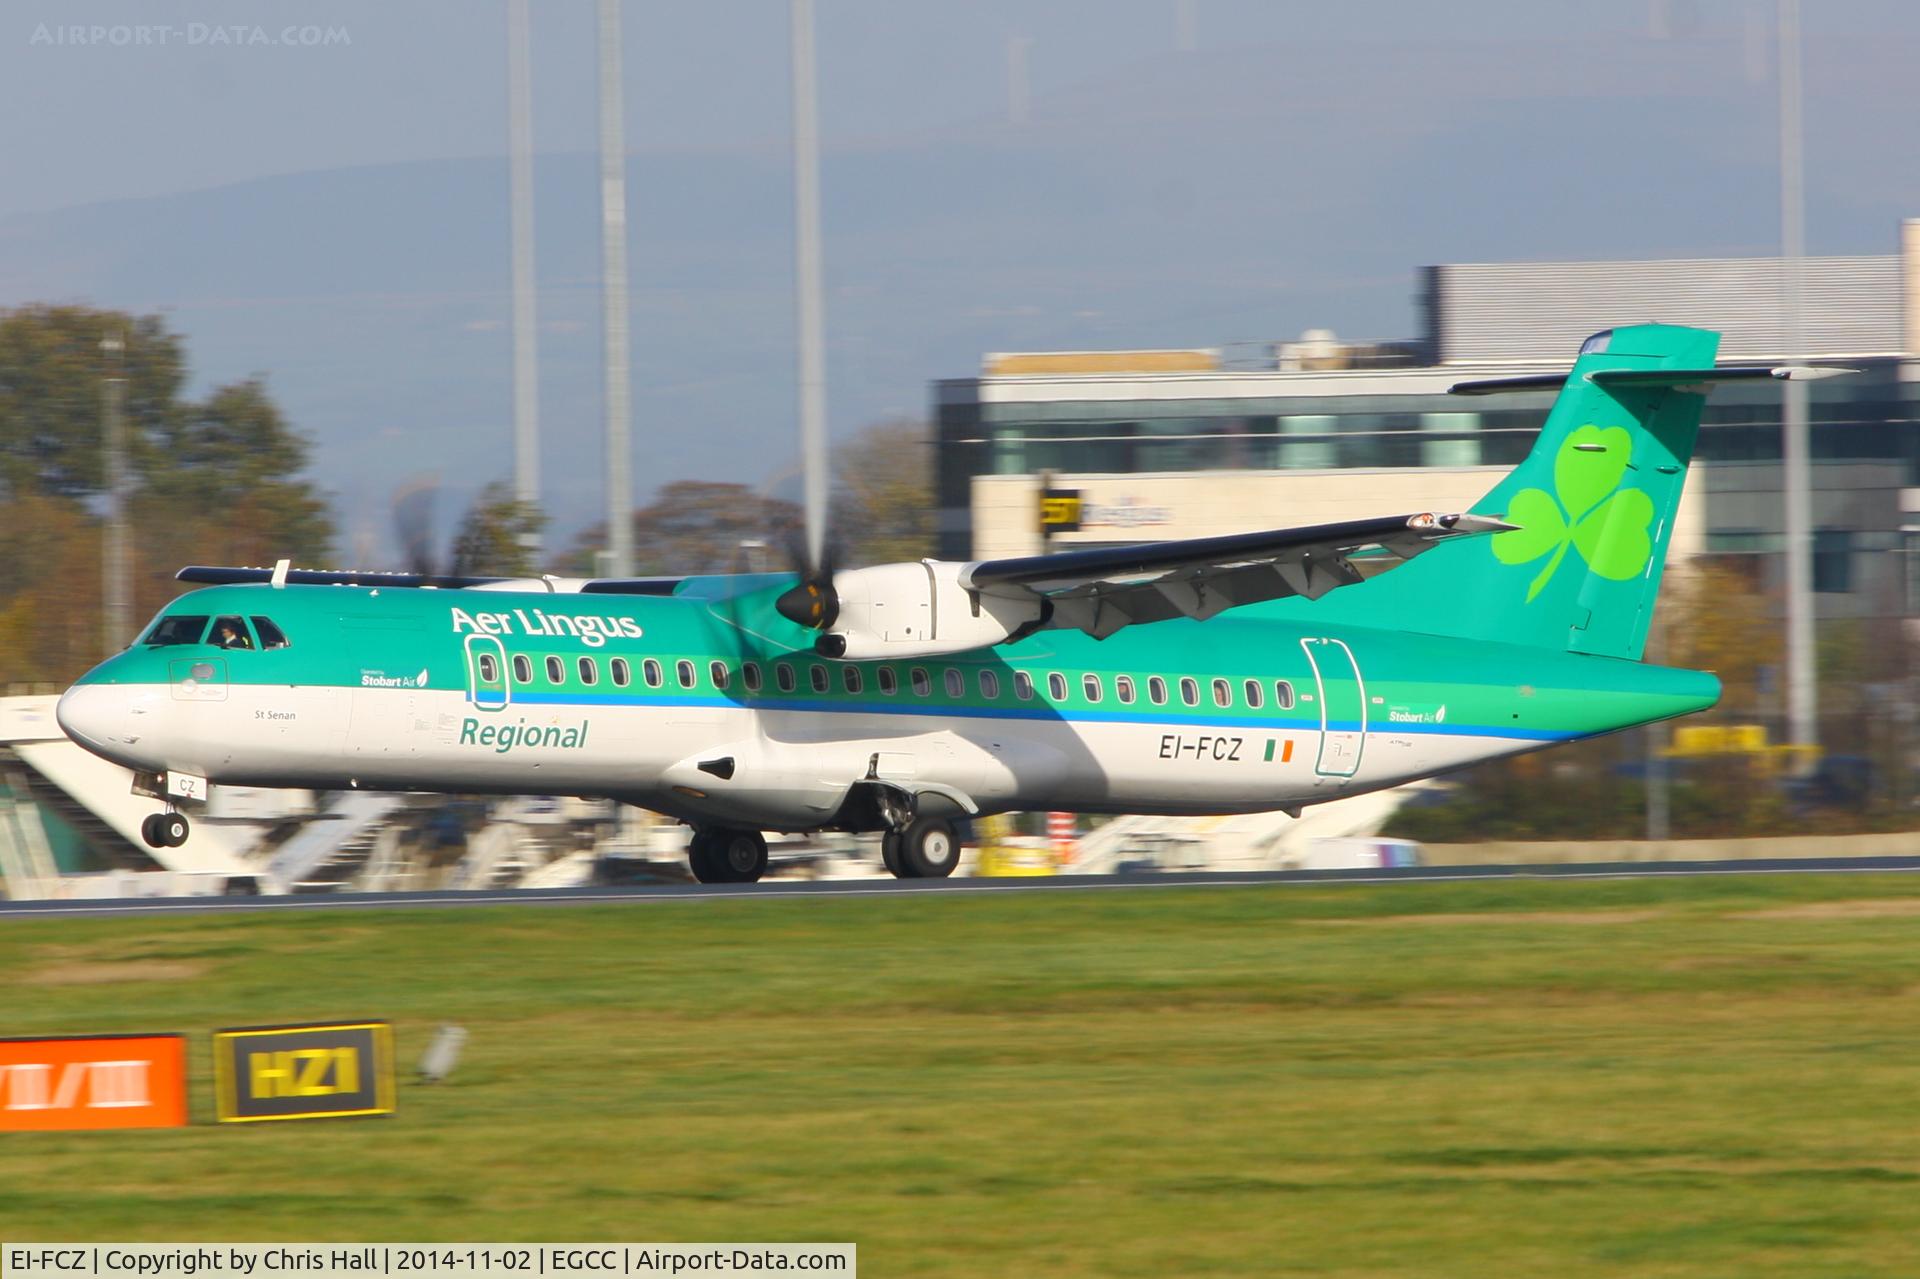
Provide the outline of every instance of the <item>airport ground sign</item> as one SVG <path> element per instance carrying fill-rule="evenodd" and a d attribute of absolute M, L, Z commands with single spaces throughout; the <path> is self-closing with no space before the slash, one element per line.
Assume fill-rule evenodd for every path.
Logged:
<path fill-rule="evenodd" d="M 226 1029 L 214 1033 L 214 1070 L 217 1118 L 224 1123 L 392 1114 L 395 1107 L 394 1059 L 391 1028 L 387 1022 L 371 1021 Z"/>
<path fill-rule="evenodd" d="M 0 1131 L 28 1131 L 178 1127 L 188 1123 L 184 1036 L 175 1034 L 0 1039 Z"/>

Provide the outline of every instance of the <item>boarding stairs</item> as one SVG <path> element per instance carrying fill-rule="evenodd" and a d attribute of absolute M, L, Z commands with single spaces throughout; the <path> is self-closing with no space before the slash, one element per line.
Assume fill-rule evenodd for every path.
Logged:
<path fill-rule="evenodd" d="M 1347 797 L 1307 807 L 1298 819 L 1280 812 L 1204 817 L 1121 816 L 1080 838 L 1073 860 L 1060 868 L 1075 874 L 1109 873 L 1122 870 L 1154 870 L 1263 871 L 1293 869 L 1307 865 L 1313 840 L 1375 835 L 1419 784 Z"/>

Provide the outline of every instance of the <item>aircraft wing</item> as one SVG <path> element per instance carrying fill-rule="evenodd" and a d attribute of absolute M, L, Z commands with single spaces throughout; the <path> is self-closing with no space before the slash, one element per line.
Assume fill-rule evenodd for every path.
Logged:
<path fill-rule="evenodd" d="M 1052 605 L 1052 625 L 1074 627 L 1102 639 L 1127 625 L 1186 617 L 1202 621 L 1227 608 L 1296 594 L 1315 599 L 1335 588 L 1364 580 L 1351 558 L 1363 553 L 1387 553 L 1405 560 L 1449 538 L 1502 531 L 1516 526 L 1483 515 L 1421 513 L 1280 530 L 986 561 L 964 566 L 960 584 L 983 594 L 1008 598 L 1042 597 Z"/>
<path fill-rule="evenodd" d="M 655 596 L 672 595 L 684 579 L 679 577 L 583 579 L 546 576 L 535 578 L 512 578 L 493 576 L 436 575 L 368 570 L 314 570 L 285 567 L 239 567 L 194 565 L 178 570 L 176 580 L 202 585 L 269 584 L 370 586 L 386 588 L 466 589 L 525 592 L 646 595 Z"/>

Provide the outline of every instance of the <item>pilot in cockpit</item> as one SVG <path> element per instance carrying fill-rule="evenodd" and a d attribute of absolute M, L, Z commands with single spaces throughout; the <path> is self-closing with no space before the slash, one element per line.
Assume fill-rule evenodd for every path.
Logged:
<path fill-rule="evenodd" d="M 253 647 L 251 640 L 243 626 L 236 619 L 222 618 L 216 624 L 210 641 L 220 648 L 248 650 Z"/>

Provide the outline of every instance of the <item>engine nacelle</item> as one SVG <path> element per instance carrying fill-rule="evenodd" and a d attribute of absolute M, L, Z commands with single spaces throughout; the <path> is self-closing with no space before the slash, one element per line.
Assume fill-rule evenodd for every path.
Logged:
<path fill-rule="evenodd" d="M 1038 597 L 1012 598 L 985 594 L 962 585 L 963 563 L 923 559 L 917 563 L 897 563 L 834 573 L 833 586 L 839 609 L 829 629 L 816 644 L 817 651 L 829 658 L 862 660 L 955 654 L 1007 641 L 1045 622 L 1047 603 Z"/>

